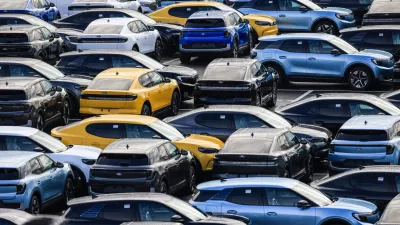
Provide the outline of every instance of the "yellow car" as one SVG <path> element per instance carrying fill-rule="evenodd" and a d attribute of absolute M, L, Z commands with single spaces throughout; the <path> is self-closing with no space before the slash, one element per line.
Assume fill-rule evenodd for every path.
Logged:
<path fill-rule="evenodd" d="M 59 139 L 67 145 L 83 145 L 94 146 L 103 149 L 117 139 L 124 138 L 158 138 L 170 140 L 174 144 L 180 149 L 184 149 L 190 151 L 194 156 L 200 169 L 200 165 L 202 171 L 211 171 L 213 167 L 213 159 L 215 155 L 223 146 L 223 142 L 216 138 L 208 136 L 193 134 L 185 136 L 175 128 L 156 118 L 148 116 L 136 115 L 103 115 L 85 119 L 75 123 L 62 127 L 55 128 L 51 131 L 51 135 Z"/>
<path fill-rule="evenodd" d="M 268 35 L 273 35 L 278 33 L 278 29 L 276 21 L 273 17 L 263 15 L 253 14 L 244 15 L 240 12 L 222 3 L 216 2 L 185 2 L 167 6 L 147 15 L 158 22 L 185 25 L 188 17 L 192 14 L 197 11 L 205 11 L 216 10 L 233 11 L 237 13 L 243 20 L 246 19 L 248 20 L 256 35 L 252 35 L 256 40 L 260 37 Z"/>
<path fill-rule="evenodd" d="M 151 115 L 169 110 L 173 116 L 178 114 L 180 101 L 180 93 L 178 85 L 176 81 L 165 78 L 156 72 L 150 69 L 134 68 L 112 68 L 98 74 L 88 87 L 82 93 L 80 101 L 80 112 L 81 116 L 86 117 L 93 115 L 112 114 L 134 114 Z"/>

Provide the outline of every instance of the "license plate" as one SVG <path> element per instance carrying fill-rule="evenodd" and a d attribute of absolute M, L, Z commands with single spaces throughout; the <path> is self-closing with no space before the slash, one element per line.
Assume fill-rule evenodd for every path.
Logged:
<path fill-rule="evenodd" d="M 135 189 L 131 186 L 125 186 L 120 185 L 116 186 L 108 186 L 104 188 L 104 192 L 107 193 L 120 193 L 135 192 Z"/>

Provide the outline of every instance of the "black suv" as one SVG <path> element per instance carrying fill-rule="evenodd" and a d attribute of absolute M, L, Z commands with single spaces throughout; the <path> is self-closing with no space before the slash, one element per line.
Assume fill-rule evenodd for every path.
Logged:
<path fill-rule="evenodd" d="M 7 77 L 0 80 L 0 125 L 7 126 L 7 125 L 14 126 L 29 126 L 42 130 L 52 124 L 68 124 L 70 110 L 70 106 L 68 96 L 66 92 L 63 88 L 54 86 L 49 82 L 43 78 L 25 77 Z"/>
<path fill-rule="evenodd" d="M 364 16 L 362 24 L 363 26 L 370 25 L 395 25 L 395 24 L 399 25 L 400 23 L 400 13 L 399 15 L 400 6 L 399 1 L 395 0 L 374 0 L 371 5 L 368 11 Z"/>
<path fill-rule="evenodd" d="M 196 166 L 193 156 L 185 150 L 180 150 L 169 141 L 165 140 L 149 139 L 121 139 L 114 142 L 105 148 L 91 169 L 89 183 L 91 193 L 95 194 L 102 193 L 146 192 L 153 191 L 164 193 L 171 193 L 185 187 L 187 188 L 188 192 L 192 193 L 195 187 L 196 178 L 195 173 Z"/>
<path fill-rule="evenodd" d="M 56 61 L 59 55 L 62 50 L 62 41 L 60 41 L 58 34 L 53 34 L 46 28 L 42 26 L 28 25 L 6 25 L 4 26 L 0 26 L 0 56 L 5 57 L 5 56 L 24 57 L 34 58 L 45 61 L 52 62 Z"/>

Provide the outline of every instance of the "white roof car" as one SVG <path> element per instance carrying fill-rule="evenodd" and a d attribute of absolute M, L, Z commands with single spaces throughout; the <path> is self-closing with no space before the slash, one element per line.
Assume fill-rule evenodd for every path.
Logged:
<path fill-rule="evenodd" d="M 135 0 L 74 0 L 68 7 L 68 15 L 72 15 L 78 12 L 85 10 L 96 8 L 118 8 L 129 9 L 137 11 L 143 12 L 139 1 Z"/>
<path fill-rule="evenodd" d="M 140 19 L 134 18 L 104 18 L 96 20 L 89 24 L 81 36 L 78 37 L 78 44 L 77 48 L 80 50 L 105 49 L 115 49 L 132 50 L 147 54 L 152 54 L 157 60 L 161 60 L 162 46 L 161 38 L 159 32 L 152 27 L 146 26 Z"/>

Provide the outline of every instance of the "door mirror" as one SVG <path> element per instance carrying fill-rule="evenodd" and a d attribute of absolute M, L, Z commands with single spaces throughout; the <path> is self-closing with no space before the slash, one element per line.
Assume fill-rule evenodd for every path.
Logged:
<path fill-rule="evenodd" d="M 49 6 L 51 7 L 55 7 L 55 4 L 54 3 L 50 3 Z"/>
<path fill-rule="evenodd" d="M 56 89 L 57 92 L 62 92 L 62 88 L 59 86 L 57 86 Z"/>
<path fill-rule="evenodd" d="M 50 43 L 51 42 L 54 41 L 54 37 L 52 36 L 48 39 Z"/>
<path fill-rule="evenodd" d="M 188 151 L 183 149 L 181 151 L 181 155 L 185 155 L 184 156 L 188 155 Z"/>
<path fill-rule="evenodd" d="M 148 26 L 148 30 L 150 31 L 154 31 L 156 29 L 152 26 Z"/>
<path fill-rule="evenodd" d="M 305 12 L 310 10 L 305 6 L 300 6 L 299 9 L 299 11 Z"/>
<path fill-rule="evenodd" d="M 295 205 L 299 208 L 306 208 L 311 207 L 311 206 L 308 201 L 304 200 L 301 200 Z"/>
<path fill-rule="evenodd" d="M 60 162 L 57 162 L 56 165 L 57 168 L 64 168 L 64 164 Z"/>
<path fill-rule="evenodd" d="M 331 52 L 332 55 L 340 55 L 341 54 L 340 50 L 336 49 L 332 49 Z"/>
<path fill-rule="evenodd" d="M 60 38 L 60 35 L 57 33 L 53 33 L 53 37 L 56 38 Z"/>
<path fill-rule="evenodd" d="M 177 215 L 175 215 L 171 217 L 170 221 L 173 222 L 183 223 L 184 221 L 184 220 L 181 216 Z"/>
<path fill-rule="evenodd" d="M 36 152 L 44 152 L 43 148 L 39 147 L 35 147 L 34 150 Z"/>
<path fill-rule="evenodd" d="M 300 141 L 300 143 L 304 145 L 308 144 L 308 141 L 306 139 L 302 138 Z"/>
<path fill-rule="evenodd" d="M 166 83 L 171 83 L 171 80 L 169 78 L 165 78 L 164 81 Z"/>

